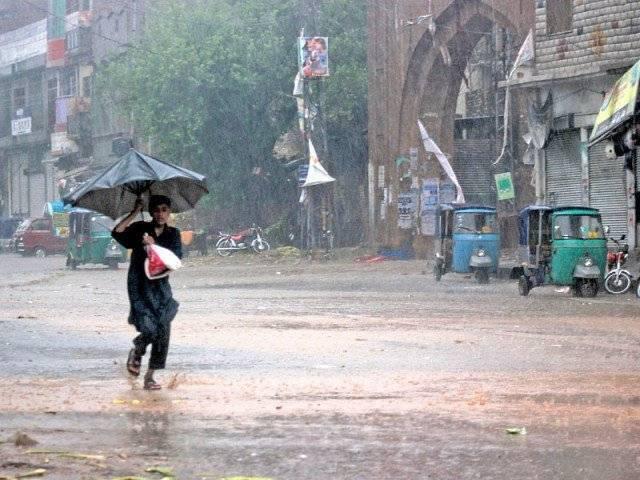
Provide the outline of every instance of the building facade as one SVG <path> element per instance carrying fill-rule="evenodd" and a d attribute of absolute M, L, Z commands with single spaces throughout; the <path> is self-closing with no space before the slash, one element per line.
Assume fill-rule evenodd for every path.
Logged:
<path fill-rule="evenodd" d="M 543 128 L 547 133 L 542 147 L 535 152 L 536 174 L 536 191 L 539 203 L 554 205 L 581 205 L 599 208 L 605 225 L 610 227 L 612 236 L 617 237 L 626 234 L 631 247 L 637 246 L 637 220 L 638 172 L 637 163 L 629 156 L 608 157 L 605 141 L 589 146 L 589 137 L 606 92 L 610 90 L 616 80 L 640 58 L 640 3 L 636 1 L 618 0 L 595 1 L 573 0 L 536 0 L 535 60 L 532 66 L 522 67 L 513 83 L 530 104 L 548 110 Z"/>
<path fill-rule="evenodd" d="M 96 71 L 110 56 L 120 54 L 142 29 L 145 6 L 143 0 L 42 0 L 25 3 L 8 0 L 0 0 L 0 130 L 0 215 L 30 217 L 41 216 L 46 202 L 58 199 L 76 185 L 116 159 L 125 145 L 127 149 L 134 134 L 128 118 L 117 117 L 115 106 L 94 99 L 94 82 Z"/>
<path fill-rule="evenodd" d="M 460 176 L 463 189 L 470 193 L 470 200 L 486 203 L 494 198 L 494 173 L 500 173 L 493 166 L 502 136 L 497 118 L 502 116 L 497 85 L 497 67 L 500 63 L 503 71 L 512 62 L 518 47 L 534 23 L 534 6 L 531 0 L 444 0 L 420 1 L 370 0 L 368 4 L 368 28 L 370 40 L 368 50 L 369 99 L 369 169 L 368 173 L 369 223 L 369 243 L 397 247 L 411 245 L 419 256 L 432 251 L 435 234 L 430 201 L 446 200 L 433 185 L 443 182 L 446 177 L 435 156 L 424 151 L 417 123 L 419 119 Z M 484 47 L 492 57 L 487 64 L 490 71 L 484 72 L 474 56 Z M 528 180 L 515 190 L 520 194 L 530 188 Z M 481 85 L 484 78 L 491 82 L 484 89 Z"/>

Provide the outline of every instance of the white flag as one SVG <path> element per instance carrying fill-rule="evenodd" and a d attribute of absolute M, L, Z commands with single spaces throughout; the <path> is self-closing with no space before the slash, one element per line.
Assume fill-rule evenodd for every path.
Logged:
<path fill-rule="evenodd" d="M 517 68 L 525 62 L 533 60 L 534 56 L 534 51 L 533 32 L 534 31 L 530 30 L 518 53 L 511 70 L 507 75 L 507 79 L 511 78 Z"/>
<path fill-rule="evenodd" d="M 434 154 L 450 179 L 456 187 L 457 193 L 455 203 L 465 203 L 465 200 L 463 192 L 456 175 L 446 157 L 433 140 L 429 136 L 424 126 L 420 120 L 418 120 L 418 124 L 424 147 L 426 151 Z"/>
<path fill-rule="evenodd" d="M 310 139 L 308 140 L 309 147 L 309 164 L 307 176 L 305 182 L 301 187 L 305 187 L 329 183 L 335 181 L 335 179 L 329 175 L 320 162 L 315 149 Z"/>

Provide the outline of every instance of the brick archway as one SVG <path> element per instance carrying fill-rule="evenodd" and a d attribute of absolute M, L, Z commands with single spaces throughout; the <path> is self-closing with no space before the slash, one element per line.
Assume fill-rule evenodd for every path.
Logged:
<path fill-rule="evenodd" d="M 410 148 L 420 147 L 417 119 L 421 119 L 444 153 L 451 153 L 453 148 L 455 110 L 465 67 L 476 44 L 496 24 L 518 34 L 521 39 L 533 25 L 534 11 L 532 2 L 525 0 L 432 0 L 434 30 L 429 30 L 427 21 L 411 23 L 405 19 L 418 18 L 425 13 L 424 2 L 407 2 L 402 4 L 394 0 L 386 0 L 382 5 L 374 0 L 369 1 L 369 34 L 374 38 L 384 38 L 385 50 L 377 42 L 369 48 L 370 85 L 369 136 L 371 173 L 375 172 L 377 166 L 385 165 L 386 188 L 398 190 L 394 161 L 397 156 L 407 154 Z M 385 243 L 397 244 L 400 240 L 395 209 L 390 207 L 384 221 L 380 221 L 374 204 L 370 209 L 370 218 L 373 225 L 372 240 Z M 370 189 L 370 195 L 379 200 L 379 181 L 377 176 L 377 185 Z M 427 164 L 425 168 L 431 175 L 439 172 L 439 166 Z M 445 65 L 443 52 L 444 45 L 451 59 L 450 65 Z M 378 98 L 386 95 L 393 97 L 381 103 Z M 370 77 L 385 72 L 384 79 Z"/>

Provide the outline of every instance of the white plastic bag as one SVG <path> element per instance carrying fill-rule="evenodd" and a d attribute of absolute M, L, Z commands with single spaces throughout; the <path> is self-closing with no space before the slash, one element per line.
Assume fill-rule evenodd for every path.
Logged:
<path fill-rule="evenodd" d="M 162 278 L 168 276 L 170 272 L 176 270 L 182 266 L 181 260 L 170 250 L 155 244 L 145 246 L 147 254 L 144 264 L 145 275 L 151 280 Z"/>

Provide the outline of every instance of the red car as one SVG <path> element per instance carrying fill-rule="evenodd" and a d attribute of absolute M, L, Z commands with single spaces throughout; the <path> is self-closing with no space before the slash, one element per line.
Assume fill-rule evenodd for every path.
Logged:
<path fill-rule="evenodd" d="M 55 234 L 51 218 L 32 218 L 24 221 L 18 228 L 14 234 L 14 239 L 13 243 L 15 251 L 22 254 L 23 256 L 32 255 L 39 257 L 44 257 L 51 254 L 65 254 L 67 243 L 67 238 Z"/>

